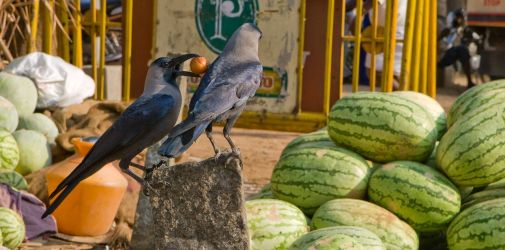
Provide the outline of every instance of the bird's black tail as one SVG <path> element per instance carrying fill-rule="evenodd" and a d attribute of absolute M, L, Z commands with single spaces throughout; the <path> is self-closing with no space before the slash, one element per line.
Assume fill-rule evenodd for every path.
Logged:
<path fill-rule="evenodd" d="M 51 203 L 42 216 L 42 219 L 46 217 L 50 214 L 54 212 L 54 211 L 63 201 L 77 185 L 80 182 L 75 182 L 65 187 L 65 188 L 56 199 L 52 202 Z"/>
<path fill-rule="evenodd" d="M 86 157 L 71 173 L 71 174 L 64 179 L 49 196 L 49 201 L 57 195 L 59 196 L 51 203 L 42 216 L 42 219 L 46 217 L 54 211 L 63 201 L 78 184 L 83 180 L 87 178 L 99 170 L 104 164 L 98 163 L 91 163 Z"/>
<path fill-rule="evenodd" d="M 185 132 L 175 137 L 169 137 L 162 145 L 159 150 L 159 154 L 167 157 L 172 158 L 180 156 L 184 152 L 192 145 L 205 130 L 210 123 L 211 122 L 206 122 L 208 123 L 201 124 L 195 127 L 185 131 Z"/>

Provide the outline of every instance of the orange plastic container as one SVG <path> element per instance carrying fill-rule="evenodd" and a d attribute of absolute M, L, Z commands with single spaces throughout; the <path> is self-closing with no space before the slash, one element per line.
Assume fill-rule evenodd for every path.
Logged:
<path fill-rule="evenodd" d="M 53 214 L 56 219 L 59 232 L 70 235 L 79 236 L 95 236 L 102 235 L 108 232 L 112 224 L 128 184 L 126 179 L 116 167 L 109 163 L 100 170 L 88 178 L 79 183 L 77 186 L 58 207 Z M 76 153 L 62 162 L 55 165 L 46 174 L 48 192 L 51 193 L 61 181 L 75 169 L 94 144 L 74 138 L 73 143 L 76 149 Z"/>

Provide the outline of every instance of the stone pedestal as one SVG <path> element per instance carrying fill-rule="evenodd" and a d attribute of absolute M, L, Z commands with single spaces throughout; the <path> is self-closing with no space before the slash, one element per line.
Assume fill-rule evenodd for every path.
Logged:
<path fill-rule="evenodd" d="M 242 167 L 241 162 L 237 157 L 230 154 L 223 154 L 217 159 L 211 158 L 201 162 L 192 162 L 171 166 L 162 162 L 146 179 L 156 192 L 151 192 L 149 197 L 153 219 L 154 244 L 156 249 L 239 249 L 249 249 L 249 241 L 246 222 L 242 185 Z"/>

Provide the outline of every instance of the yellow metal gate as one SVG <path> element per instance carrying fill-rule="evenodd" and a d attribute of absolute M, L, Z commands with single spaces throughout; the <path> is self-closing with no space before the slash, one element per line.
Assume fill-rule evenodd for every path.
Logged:
<path fill-rule="evenodd" d="M 370 78 L 369 91 L 378 91 L 391 92 L 393 88 L 393 69 L 395 63 L 401 63 L 401 73 L 399 77 L 399 90 L 410 90 L 427 94 L 434 98 L 436 94 L 436 42 L 437 6 L 435 1 L 408 0 L 404 35 L 404 39 L 397 39 L 396 35 L 398 8 L 399 1 L 407 1 L 407 0 L 386 0 L 386 7 L 385 24 L 383 28 L 378 26 L 378 0 L 372 0 L 371 34 L 364 35 L 361 30 L 362 19 L 358 17 L 354 30 L 354 35 L 344 34 L 346 0 L 327 0 L 326 38 L 325 45 L 323 112 L 304 112 L 300 106 L 303 96 L 303 66 L 306 12 L 307 0 L 300 0 L 300 32 L 298 58 L 298 91 L 297 95 L 298 107 L 294 114 L 288 114 L 245 112 L 239 121 L 239 125 L 245 127 L 305 132 L 314 130 L 325 125 L 327 117 L 331 107 L 331 95 L 336 93 L 337 98 L 341 98 L 344 87 L 343 67 L 344 63 L 344 42 L 354 43 L 352 75 L 352 93 L 359 90 L 359 63 L 365 58 L 360 58 L 360 50 L 365 44 L 371 53 Z M 377 83 L 375 58 L 379 47 L 383 47 L 384 59 L 382 77 L 379 88 L 376 88 Z M 396 43 L 403 43 L 402 62 L 394 61 Z M 363 16 L 363 1 L 357 0 L 356 5 L 356 17 Z M 336 75 L 338 83 L 336 89 L 331 89 L 331 81 L 332 73 Z M 332 57 L 335 53 L 339 61 L 334 62 Z M 383 32 L 379 32 L 382 28 Z"/>

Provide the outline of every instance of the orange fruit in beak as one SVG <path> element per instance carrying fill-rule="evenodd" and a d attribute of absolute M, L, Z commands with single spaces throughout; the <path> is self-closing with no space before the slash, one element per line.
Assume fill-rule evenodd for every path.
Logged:
<path fill-rule="evenodd" d="M 207 61 L 205 57 L 196 57 L 192 59 L 190 63 L 190 68 L 192 72 L 197 74 L 201 74 L 205 73 L 208 69 Z"/>

